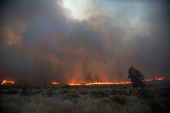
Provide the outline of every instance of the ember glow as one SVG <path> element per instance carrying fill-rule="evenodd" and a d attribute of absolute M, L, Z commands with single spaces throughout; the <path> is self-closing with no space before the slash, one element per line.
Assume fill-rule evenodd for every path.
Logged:
<path fill-rule="evenodd" d="M 2 80 L 4 81 L 1 83 L 1 85 L 6 84 L 15 84 L 15 82 L 13 81 Z"/>

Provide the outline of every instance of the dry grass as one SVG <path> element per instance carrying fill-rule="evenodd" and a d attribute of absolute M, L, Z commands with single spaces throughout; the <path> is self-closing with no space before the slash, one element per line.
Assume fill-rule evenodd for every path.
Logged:
<path fill-rule="evenodd" d="M 169 111 L 170 105 L 170 92 L 169 88 L 154 88 L 138 89 L 140 90 L 134 89 L 130 86 L 122 85 L 110 85 L 106 86 L 79 86 L 45 87 L 25 87 L 21 88 L 15 87 L 1 87 L 0 96 L 1 96 L 0 103 L 0 109 L 5 113 L 115 113 L 141 113 L 145 112 L 156 113 L 165 113 Z"/>

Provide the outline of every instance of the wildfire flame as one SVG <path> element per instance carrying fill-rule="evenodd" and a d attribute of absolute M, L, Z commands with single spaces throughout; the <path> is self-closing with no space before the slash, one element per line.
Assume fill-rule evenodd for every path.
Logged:
<path fill-rule="evenodd" d="M 13 81 L 2 80 L 4 81 L 1 83 L 1 85 L 6 84 L 15 84 L 15 82 Z"/>
<path fill-rule="evenodd" d="M 96 85 L 109 84 L 128 84 L 132 82 L 121 82 L 123 81 L 119 82 L 99 82 L 95 81 L 97 82 L 86 83 L 82 82 L 84 83 L 70 83 L 67 85 Z"/>
<path fill-rule="evenodd" d="M 144 80 L 147 81 L 153 81 L 150 79 L 148 80 Z"/>
<path fill-rule="evenodd" d="M 53 81 L 52 84 L 59 84 L 61 83 L 57 83 L 56 81 Z"/>
<path fill-rule="evenodd" d="M 97 82 L 85 83 L 82 84 L 78 83 L 79 84 L 72 83 L 67 84 L 69 85 L 96 85 L 109 84 L 130 84 L 132 82 L 121 82 L 123 81 L 119 82 L 99 82 L 95 81 Z M 161 77 L 161 78 L 156 77 L 156 80 L 163 80 L 165 78 Z M 142 80 L 145 81 L 153 81 L 150 79 L 146 80 Z"/>
<path fill-rule="evenodd" d="M 161 78 L 156 77 L 156 80 L 163 80 L 165 78 L 161 77 Z"/>
<path fill-rule="evenodd" d="M 69 83 L 69 85 L 82 85 L 80 84 L 79 84 Z"/>
<path fill-rule="evenodd" d="M 132 82 L 124 82 L 120 81 L 122 82 L 97 82 L 85 84 L 86 85 L 95 85 L 98 84 L 96 85 L 100 84 L 98 85 L 102 84 L 100 85 L 105 84 L 128 84 Z"/>
<path fill-rule="evenodd" d="M 121 82 L 123 81 L 119 82 L 99 82 L 95 81 L 97 82 L 86 83 L 80 84 L 82 83 L 70 83 L 67 85 L 96 85 L 109 84 L 129 84 L 132 82 Z M 3 80 L 1 84 L 1 85 L 6 84 L 16 84 L 14 83 L 16 82 L 12 81 Z M 157 80 L 162 80 L 165 78 L 162 77 L 158 78 L 157 76 L 156 79 Z M 55 81 L 53 81 L 52 84 L 61 84 Z M 150 79 L 146 80 L 143 81 L 153 81 Z M 170 77 L 168 78 L 169 80 L 170 78 Z M 28 83 L 28 82 L 27 81 L 27 83 Z"/>

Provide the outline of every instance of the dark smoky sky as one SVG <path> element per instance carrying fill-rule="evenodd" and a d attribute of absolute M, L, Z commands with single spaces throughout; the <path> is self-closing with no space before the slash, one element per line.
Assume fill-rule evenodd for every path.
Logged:
<path fill-rule="evenodd" d="M 133 66 L 141 71 L 144 75 L 146 79 L 159 77 L 163 68 L 170 68 L 170 2 L 162 0 L 151 0 L 147 1 L 137 0 L 124 1 L 96 0 L 7 0 L 1 1 L 0 5 L 0 79 L 14 80 L 19 81 L 27 81 L 31 84 L 40 85 L 46 85 L 51 84 L 51 81 L 55 81 L 67 84 L 70 82 L 77 82 L 97 80 L 100 81 L 109 81 L 113 82 L 122 80 L 127 82 L 128 78 L 128 69 Z M 166 78 L 170 75 L 170 71 L 166 70 L 162 76 Z"/>

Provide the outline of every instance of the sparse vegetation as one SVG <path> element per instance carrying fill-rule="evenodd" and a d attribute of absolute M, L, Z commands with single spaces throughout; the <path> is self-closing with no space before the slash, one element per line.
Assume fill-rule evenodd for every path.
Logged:
<path fill-rule="evenodd" d="M 16 87 L 1 87 L 1 91 L 0 96 L 1 96 L 0 103 L 0 109 L 5 113 L 43 113 L 114 113 L 112 112 L 121 113 L 141 113 L 145 112 L 156 113 L 166 113 L 169 111 L 170 103 L 170 95 L 169 97 L 170 92 L 169 88 L 163 88 L 162 86 L 159 88 L 155 87 L 149 88 L 134 89 L 131 85 L 108 85 L 105 87 L 101 86 L 97 86 L 71 86 L 67 87 L 63 86 L 53 87 L 32 87 L 32 86 L 20 88 Z"/>

